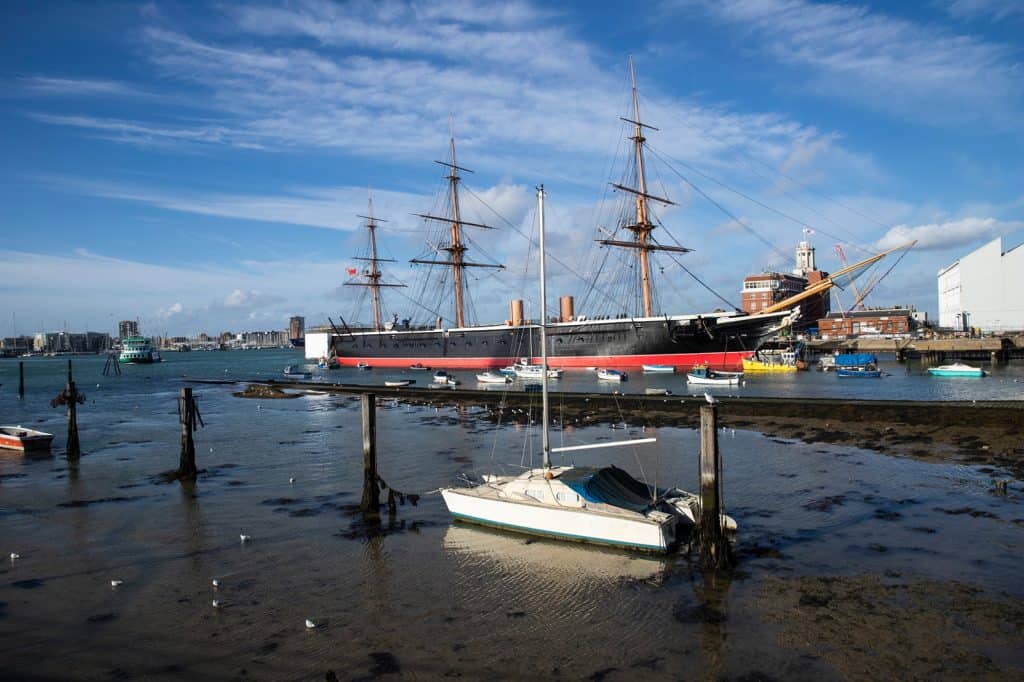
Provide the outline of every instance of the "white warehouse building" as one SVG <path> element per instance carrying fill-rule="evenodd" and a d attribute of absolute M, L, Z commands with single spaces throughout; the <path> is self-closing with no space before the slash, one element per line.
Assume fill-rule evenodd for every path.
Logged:
<path fill-rule="evenodd" d="M 939 326 L 962 331 L 978 327 L 984 332 L 996 332 L 1024 330 L 1024 248 L 1018 245 L 1007 251 L 1002 251 L 1002 238 L 997 238 L 938 272 Z"/>

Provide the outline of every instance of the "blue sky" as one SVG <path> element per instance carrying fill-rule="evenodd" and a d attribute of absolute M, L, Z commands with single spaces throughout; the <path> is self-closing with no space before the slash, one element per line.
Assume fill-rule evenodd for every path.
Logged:
<path fill-rule="evenodd" d="M 649 135 L 653 186 L 678 203 L 657 215 L 678 241 L 696 250 L 679 261 L 733 302 L 744 275 L 770 267 L 790 267 L 789 255 L 809 224 L 821 267 L 836 270 L 833 246 L 841 241 L 851 258 L 913 237 L 920 242 L 868 299 L 874 305 L 905 303 L 936 312 L 936 270 L 998 235 L 1009 246 L 1024 239 L 1024 6 L 1017 0 L 930 0 L 914 4 L 788 0 L 654 1 L 645 17 L 629 17 L 616 3 L 342 2 L 312 0 L 277 3 L 5 3 L 0 11 L 0 235 L 0 334 L 70 327 L 114 331 L 117 319 L 139 318 L 148 334 L 285 327 L 288 315 L 350 315 L 353 288 L 340 287 L 365 237 L 358 227 L 372 187 L 376 214 L 390 221 L 380 240 L 399 261 L 423 253 L 423 225 L 412 213 L 430 211 L 440 187 L 451 115 L 461 163 L 477 171 L 466 177 L 467 218 L 506 227 L 489 209 L 524 232 L 532 229 L 535 185 L 546 184 L 551 253 L 577 273 L 592 270 L 596 226 L 604 223 L 625 131 L 617 117 L 629 115 L 627 56 L 635 58 L 644 119 L 660 129 Z M 509 269 L 500 276 L 473 274 L 474 310 L 481 323 L 503 320 L 510 296 L 534 297 L 525 239 L 508 228 L 472 236 Z M 708 311 L 721 303 L 666 260 L 658 298 L 665 313 Z M 551 295 L 582 292 L 582 285 L 567 268 L 553 265 Z M 408 264 L 395 263 L 390 275 L 412 285 L 417 277 Z M 405 316 L 412 304 L 393 296 L 387 308 Z M 728 211 L 723 213 L 686 184 L 683 175 Z"/>

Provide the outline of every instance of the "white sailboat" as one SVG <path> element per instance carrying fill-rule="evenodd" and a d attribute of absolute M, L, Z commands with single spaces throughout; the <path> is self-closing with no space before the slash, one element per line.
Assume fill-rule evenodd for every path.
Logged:
<path fill-rule="evenodd" d="M 447 488 L 440 490 L 446 506 L 456 519 L 531 534 L 661 553 L 668 551 L 679 542 L 684 527 L 693 526 L 699 518 L 699 501 L 696 495 L 677 489 L 651 489 L 617 467 L 551 466 L 550 453 L 632 445 L 654 442 L 655 438 L 647 438 L 551 448 L 549 439 L 548 375 L 541 370 L 543 467 L 530 469 L 517 476 L 486 475 L 482 484 L 466 488 Z M 538 194 L 540 274 L 540 320 L 547 320 L 545 300 L 544 191 L 540 186 Z M 542 369 L 547 367 L 546 324 L 540 324 Z M 735 528 L 735 523 L 726 517 L 726 525 Z"/>

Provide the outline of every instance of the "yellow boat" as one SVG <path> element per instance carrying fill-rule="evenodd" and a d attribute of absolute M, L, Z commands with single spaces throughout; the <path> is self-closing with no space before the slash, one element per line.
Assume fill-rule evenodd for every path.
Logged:
<path fill-rule="evenodd" d="M 772 373 L 791 372 L 797 371 L 796 363 L 788 362 L 782 358 L 772 357 L 770 361 L 754 358 L 744 358 L 742 361 L 744 372 L 768 372 Z"/>

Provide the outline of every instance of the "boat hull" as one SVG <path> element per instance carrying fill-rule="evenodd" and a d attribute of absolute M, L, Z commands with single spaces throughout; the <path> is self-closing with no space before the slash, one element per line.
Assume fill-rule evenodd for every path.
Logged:
<path fill-rule="evenodd" d="M 661 523 L 649 520 L 637 520 L 595 514 L 568 508 L 555 508 L 510 501 L 483 498 L 453 489 L 444 489 L 442 495 L 451 514 L 458 520 L 528 534 L 663 554 L 671 549 L 675 534 L 675 519 Z"/>
<path fill-rule="evenodd" d="M 763 338 L 778 329 L 780 317 L 724 316 L 720 318 L 647 318 L 551 324 L 548 328 L 548 366 L 554 368 L 580 368 L 603 366 L 640 369 L 645 365 L 667 365 L 687 369 L 696 364 L 704 364 L 717 369 L 740 369 L 745 358 L 751 357 Z M 405 367 L 418 362 L 437 368 L 456 369 L 499 369 L 527 357 L 533 363 L 540 363 L 539 327 L 533 326 L 493 326 L 458 329 L 401 330 L 340 333 L 331 337 L 331 349 L 341 365 L 351 366 L 364 362 L 383 367 Z"/>
<path fill-rule="evenodd" d="M 26 435 L 21 436 L 5 432 L 0 432 L 0 448 L 5 449 L 26 452 L 40 451 L 49 449 L 54 438 L 53 435 L 40 432 L 29 431 L 25 430 Z"/>

